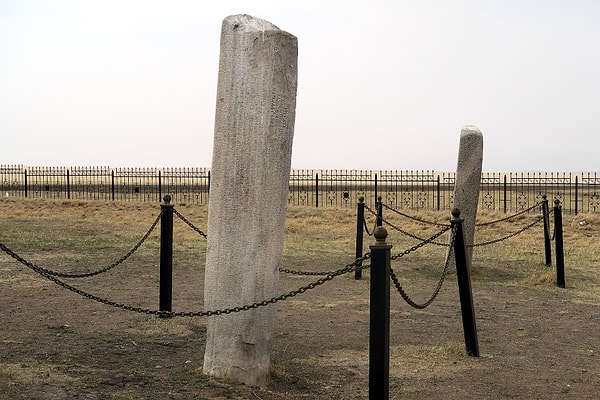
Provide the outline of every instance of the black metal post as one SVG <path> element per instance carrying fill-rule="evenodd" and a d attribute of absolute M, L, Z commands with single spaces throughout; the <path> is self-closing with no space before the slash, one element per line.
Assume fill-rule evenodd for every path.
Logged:
<path fill-rule="evenodd" d="M 578 177 L 576 174 L 575 179 L 575 215 L 579 214 L 578 213 Z"/>
<path fill-rule="evenodd" d="M 383 225 L 382 210 L 383 209 L 382 204 L 382 198 L 380 195 L 377 199 L 376 208 L 377 211 L 376 226 L 381 226 Z"/>
<path fill-rule="evenodd" d="M 71 199 L 70 181 L 70 172 L 67 168 L 66 172 L 67 188 L 67 199 Z"/>
<path fill-rule="evenodd" d="M 439 211 L 441 206 L 440 203 L 441 198 L 440 187 L 440 177 L 441 176 L 437 175 L 437 181 L 436 185 L 437 195 L 437 210 Z"/>
<path fill-rule="evenodd" d="M 363 245 L 363 237 L 364 229 L 363 231 L 364 215 L 364 210 L 365 206 L 364 201 L 364 197 L 358 197 L 357 212 L 357 222 L 356 245 L 356 253 L 355 251 L 356 258 L 362 257 Z M 362 277 L 362 262 L 356 265 L 355 274 L 355 280 L 360 280 Z"/>
<path fill-rule="evenodd" d="M 460 212 L 456 207 L 452 211 L 452 216 L 451 223 L 456 230 L 454 244 L 454 252 L 461 307 L 462 318 L 466 350 L 469 356 L 479 357 L 479 351 L 476 324 L 472 296 L 472 291 L 470 277 L 470 260 L 467 255 L 467 249 L 464 239 L 463 220 L 460 216 Z"/>
<path fill-rule="evenodd" d="M 24 193 L 26 199 L 28 196 L 28 178 L 27 171 L 25 168 L 24 173 Z"/>
<path fill-rule="evenodd" d="M 565 289 L 564 262 L 563 235 L 562 218 L 562 208 L 558 199 L 555 199 L 554 204 L 555 237 L 556 268 L 557 280 L 557 286 Z"/>
<path fill-rule="evenodd" d="M 374 180 L 374 192 L 375 202 L 377 202 L 378 196 L 378 177 L 377 173 L 375 173 Z"/>
<path fill-rule="evenodd" d="M 316 173 L 315 176 L 315 192 L 316 204 L 316 208 L 320 207 L 319 206 L 319 180 L 318 173 Z"/>
<path fill-rule="evenodd" d="M 503 180 L 503 201 L 504 213 L 508 212 L 507 211 L 507 177 L 505 173 Z"/>
<path fill-rule="evenodd" d="M 112 201 L 116 200 L 115 199 L 115 181 L 114 170 L 111 170 L 111 187 Z"/>
<path fill-rule="evenodd" d="M 544 226 L 544 237 L 545 259 L 545 266 L 551 266 L 551 243 L 550 230 L 549 209 L 548 200 L 546 195 L 543 195 L 542 205 L 542 209 Z"/>
<path fill-rule="evenodd" d="M 161 228 L 160 261 L 160 273 L 159 296 L 159 311 L 172 312 L 172 260 L 173 238 L 173 207 L 170 195 L 164 195 L 164 204 L 161 204 Z"/>
<path fill-rule="evenodd" d="M 390 299 L 390 251 L 393 246 L 386 244 L 387 230 L 380 226 L 375 228 L 374 235 L 376 241 L 375 245 L 370 246 L 371 256 L 370 301 L 370 326 L 369 349 L 369 400 L 389 400 L 389 339 L 390 323 L 389 319 Z"/>
<path fill-rule="evenodd" d="M 161 176 L 161 172 L 159 169 L 158 174 L 158 191 L 159 197 L 158 195 L 159 200 L 159 202 L 162 197 L 162 183 Z"/>

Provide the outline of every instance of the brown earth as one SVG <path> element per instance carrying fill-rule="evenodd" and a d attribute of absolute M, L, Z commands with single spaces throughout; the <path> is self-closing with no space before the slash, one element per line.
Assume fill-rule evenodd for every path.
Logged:
<path fill-rule="evenodd" d="M 254 388 L 202 375 L 201 370 L 205 338 L 204 320 L 198 317 L 165 319 L 117 309 L 82 297 L 42 278 L 7 256 L 0 253 L 0 399 L 265 399 L 368 399 L 369 275 L 358 281 L 346 274 L 307 292 L 278 303 L 278 323 L 272 357 L 271 381 L 266 388 Z M 554 286 L 552 269 L 523 260 L 509 244 L 503 249 L 504 257 L 477 250 L 474 257 L 472 285 L 481 357 L 466 357 L 455 274 L 449 275 L 437 299 L 426 310 L 411 309 L 393 289 L 391 305 L 390 372 L 390 399 L 597 399 L 600 395 L 600 319 L 596 249 L 588 251 L 586 270 L 567 277 L 567 289 Z M 156 264 L 156 239 L 129 264 L 97 278 L 87 278 L 77 286 L 122 303 L 152 308 L 157 301 Z M 10 216 L 2 209 L 0 242 L 7 243 L 19 233 L 28 237 L 15 244 L 25 257 L 45 265 L 54 265 L 82 254 L 54 253 L 55 249 L 35 236 L 44 229 L 35 216 Z M 200 260 L 176 268 L 174 279 L 174 310 L 202 310 L 201 292 L 203 277 Z M 394 265 L 410 296 L 419 301 L 426 300 L 436 284 L 440 265 L 429 267 L 413 262 Z M 325 254 L 286 254 L 285 261 L 299 269 L 319 271 L 339 268 L 352 259 L 352 246 Z M 104 236 L 115 227 L 96 222 L 91 226 L 67 225 L 69 235 L 84 235 L 80 229 Z M 314 281 L 314 277 L 281 275 L 282 294 Z M 592 243 L 600 228 L 600 223 L 584 234 Z M 150 210 L 139 226 L 148 226 L 153 214 Z M 174 253 L 183 257 L 187 247 L 184 242 Z M 63 220 L 51 227 L 58 236 Z M 97 248 L 111 254 L 115 251 L 101 244 Z M 576 249 L 566 249 L 575 258 Z M 15 207 L 2 202 L 0 208 Z M 102 257 L 92 253 L 94 260 Z"/>

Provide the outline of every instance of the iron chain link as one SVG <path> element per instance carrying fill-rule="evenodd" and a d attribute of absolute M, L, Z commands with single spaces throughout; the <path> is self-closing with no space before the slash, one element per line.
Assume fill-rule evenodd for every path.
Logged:
<path fill-rule="evenodd" d="M 382 204 L 383 207 L 404 217 L 421 223 L 437 226 L 441 227 L 445 227 L 447 225 L 446 224 L 429 221 L 403 213 L 402 212 L 387 205 L 383 203 Z"/>
<path fill-rule="evenodd" d="M 475 224 L 475 226 L 479 227 L 483 226 L 487 226 L 500 222 L 506 221 L 514 218 L 520 215 L 528 212 L 534 209 L 535 208 L 540 207 L 542 203 L 540 202 L 532 206 L 517 213 L 500 219 L 488 222 Z"/>
<path fill-rule="evenodd" d="M 173 213 L 191 228 L 202 236 L 206 239 L 207 239 L 207 234 L 198 228 L 191 222 L 181 214 L 174 208 L 173 209 Z"/>
<path fill-rule="evenodd" d="M 27 261 L 19 256 L 3 244 L 0 242 L 0 248 L 6 253 L 28 267 L 41 273 L 62 278 L 83 278 L 95 276 L 109 271 L 121 264 L 134 254 L 148 238 L 155 228 L 160 220 L 162 215 L 162 210 L 161 212 L 143 237 L 130 251 L 118 260 L 110 265 L 95 271 L 87 273 L 65 273 L 53 271 L 39 266 Z"/>
<path fill-rule="evenodd" d="M 507 240 L 518 235 L 531 228 L 532 227 L 545 219 L 544 217 L 540 217 L 533 222 L 514 232 L 503 237 L 484 242 L 467 245 L 467 247 L 479 247 L 494 244 L 502 241 Z"/>
<path fill-rule="evenodd" d="M 419 304 L 415 302 L 410 298 L 401 285 L 394 271 L 390 267 L 390 277 L 400 295 L 408 304 L 414 308 L 419 309 L 423 309 L 429 306 L 435 299 L 440 292 L 448 272 L 450 258 L 454 253 L 454 247 L 456 236 L 456 225 L 452 227 L 452 232 L 450 248 L 446 258 L 444 267 L 441 275 L 437 285 L 431 297 L 425 303 Z"/>
<path fill-rule="evenodd" d="M 235 313 L 269 305 L 289 298 L 305 292 L 329 281 L 340 275 L 351 272 L 358 268 L 367 269 L 371 265 L 363 266 L 359 265 L 364 261 L 370 258 L 370 253 L 368 253 L 342 268 L 335 271 L 329 272 L 326 276 L 288 293 L 277 296 L 270 299 L 261 301 L 246 305 L 219 310 L 200 311 L 190 312 L 176 312 L 155 310 L 131 306 L 112 301 L 86 292 L 67 283 L 48 273 L 46 269 L 39 267 L 23 258 L 11 250 L 2 243 L 0 243 L 0 249 L 21 263 L 54 283 L 62 287 L 82 296 L 101 303 L 107 305 L 129 311 L 165 317 L 204 317 Z"/>

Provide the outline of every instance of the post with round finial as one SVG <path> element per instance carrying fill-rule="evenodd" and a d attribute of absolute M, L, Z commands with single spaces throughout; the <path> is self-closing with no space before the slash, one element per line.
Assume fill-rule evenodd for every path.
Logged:
<path fill-rule="evenodd" d="M 545 260 L 545 266 L 551 266 L 551 245 L 550 230 L 549 209 L 548 200 L 546 195 L 542 195 L 542 210 L 544 226 L 544 238 Z"/>
<path fill-rule="evenodd" d="M 471 283 L 470 276 L 470 260 L 468 256 L 464 235 L 463 220 L 460 216 L 460 211 L 457 207 L 451 211 L 452 217 L 451 219 L 452 231 L 454 235 L 453 242 L 453 250 L 455 258 L 460 301 L 466 351 L 469 356 L 479 357 L 479 350 L 475 316 L 473 304 Z"/>
<path fill-rule="evenodd" d="M 390 254 L 392 246 L 386 243 L 387 231 L 383 226 L 379 226 L 374 229 L 375 244 L 370 246 L 371 258 L 370 303 L 370 327 L 369 350 L 369 399 L 376 399 L 389 400 L 389 338 L 390 324 L 389 320 L 390 300 Z"/>
<path fill-rule="evenodd" d="M 554 225 L 555 235 L 554 239 L 555 243 L 556 264 L 557 286 L 565 289 L 564 261 L 563 234 L 562 211 L 562 207 L 559 200 L 555 198 L 553 211 L 554 215 Z"/>
<path fill-rule="evenodd" d="M 365 206 L 364 201 L 364 197 L 360 196 L 358 199 L 357 208 L 357 227 L 356 240 L 355 255 L 357 259 L 362 257 L 363 245 L 363 237 L 364 229 L 363 231 L 364 217 L 364 212 Z M 362 277 L 362 261 L 356 265 L 355 270 L 355 280 L 360 280 Z"/>
<path fill-rule="evenodd" d="M 160 220 L 161 224 L 160 235 L 160 268 L 159 299 L 159 311 L 170 313 L 172 310 L 172 265 L 173 243 L 173 205 L 171 204 L 171 196 L 167 194 L 163 198 L 164 204 L 161 204 L 161 216 Z"/>

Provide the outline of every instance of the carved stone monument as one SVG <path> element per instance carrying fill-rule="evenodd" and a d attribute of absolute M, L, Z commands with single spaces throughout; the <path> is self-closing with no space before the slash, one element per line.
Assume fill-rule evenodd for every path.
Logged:
<path fill-rule="evenodd" d="M 460 211 L 460 216 L 464 219 L 463 226 L 465 243 L 468 245 L 474 244 L 475 222 L 477 211 L 480 187 L 483 156 L 483 136 L 480 130 L 476 126 L 470 125 L 466 125 L 461 129 L 458 159 L 455 181 L 453 204 L 453 208 L 458 208 Z M 467 247 L 468 266 L 472 257 L 473 247 Z M 455 266 L 453 258 L 451 258 L 451 265 Z"/>
<path fill-rule="evenodd" d="M 278 293 L 278 270 L 283 249 L 285 221 L 295 115 L 297 84 L 297 37 L 279 29 L 270 22 L 247 15 L 236 15 L 225 18 L 222 24 L 212 167 L 208 215 L 208 233 L 204 306 L 206 310 L 218 310 L 251 304 L 272 298 Z M 276 309 L 274 304 L 240 312 L 208 317 L 207 322 L 207 338 L 203 370 L 208 375 L 232 378 L 249 385 L 265 385 L 268 378 Z"/>

